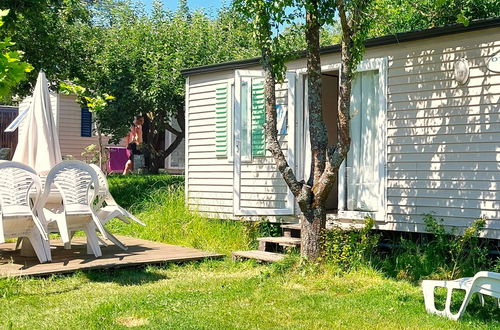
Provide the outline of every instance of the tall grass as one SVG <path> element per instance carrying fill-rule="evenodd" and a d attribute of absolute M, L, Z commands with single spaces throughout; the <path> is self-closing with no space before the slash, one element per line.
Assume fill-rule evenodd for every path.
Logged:
<path fill-rule="evenodd" d="M 182 187 L 184 183 L 184 177 L 165 174 L 161 174 L 159 175 L 129 175 L 125 176 L 119 175 L 112 175 L 108 177 L 108 181 L 112 195 L 121 206 L 132 211 L 140 211 L 141 207 L 147 205 L 151 195 L 158 191 L 163 191 L 168 187 Z"/>
<path fill-rule="evenodd" d="M 113 232 L 159 242 L 187 246 L 220 253 L 229 254 L 233 251 L 250 248 L 254 241 L 259 225 L 235 221 L 221 220 L 211 220 L 204 217 L 194 210 L 189 210 L 185 205 L 182 177 L 165 175 L 150 176 L 111 177 L 109 181 L 111 191 L 118 203 L 125 207 L 129 207 L 140 219 L 146 223 L 145 227 L 135 224 L 128 225 L 114 219 L 110 227 Z"/>

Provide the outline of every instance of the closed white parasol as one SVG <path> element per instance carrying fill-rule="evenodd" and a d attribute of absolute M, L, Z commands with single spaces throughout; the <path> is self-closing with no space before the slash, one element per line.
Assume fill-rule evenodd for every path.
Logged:
<path fill-rule="evenodd" d="M 32 167 L 40 174 L 48 174 L 49 170 L 62 160 L 57 130 L 51 106 L 47 80 L 43 71 L 40 71 L 29 108 L 29 110 L 23 121 L 22 129 L 20 132 L 17 146 L 13 157 L 13 161 L 21 162 Z"/>

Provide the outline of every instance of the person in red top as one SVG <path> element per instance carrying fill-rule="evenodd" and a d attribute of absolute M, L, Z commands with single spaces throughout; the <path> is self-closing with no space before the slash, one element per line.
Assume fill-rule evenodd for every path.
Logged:
<path fill-rule="evenodd" d="M 130 130 L 126 138 L 126 142 L 127 148 L 129 155 L 129 159 L 126 164 L 123 174 L 124 175 L 128 174 L 133 168 L 133 161 L 134 155 L 142 154 L 138 148 L 138 146 L 143 143 L 142 130 L 142 125 L 144 124 L 144 120 L 143 116 L 136 116 L 133 124 L 130 128 Z"/>

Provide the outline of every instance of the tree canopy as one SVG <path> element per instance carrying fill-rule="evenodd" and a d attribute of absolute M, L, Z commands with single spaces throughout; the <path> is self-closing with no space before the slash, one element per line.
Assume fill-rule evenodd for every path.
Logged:
<path fill-rule="evenodd" d="M 455 23 L 467 24 L 472 20 L 477 19 L 481 19 L 500 16 L 500 5 L 498 0 L 415 0 L 411 1 L 405 0 L 376 0 L 376 18 L 370 32 L 370 36 L 379 36 L 396 33 L 442 26 Z"/>
<path fill-rule="evenodd" d="M 236 11 L 226 8 L 221 9 L 216 18 L 212 18 L 202 11 L 191 12 L 183 2 L 176 11 L 165 10 L 159 2 L 155 2 L 150 15 L 123 2 L 112 1 L 102 3 L 94 7 L 94 24 L 85 29 L 77 28 L 86 36 L 86 52 L 90 55 L 86 65 L 86 69 L 78 78 L 78 83 L 99 93 L 107 93 L 117 98 L 100 117 L 104 133 L 110 134 L 118 139 L 125 135 L 134 115 L 144 114 L 146 121 L 145 147 L 158 167 L 166 155 L 162 144 L 162 134 L 166 129 L 183 138 L 184 113 L 184 78 L 181 73 L 181 69 L 202 65 L 252 57 L 257 55 L 251 36 L 251 29 Z M 177 129 L 173 127 L 175 121 L 179 122 Z"/>
<path fill-rule="evenodd" d="M 82 22 L 89 22 L 90 14 L 88 10 L 89 2 L 77 0 L 36 0 L 30 1 L 8 0 L 0 0 L 0 8 L 10 9 L 8 15 L 4 18 L 5 24 L 0 31 L 0 39 L 11 38 L 15 43 L 13 49 L 23 51 L 25 60 L 33 66 L 35 70 L 28 74 L 27 80 L 16 86 L 12 93 L 22 96 L 29 94 L 35 83 L 38 71 L 43 69 L 51 81 L 79 76 L 85 68 L 82 64 L 81 58 L 85 55 L 83 48 L 85 41 L 79 34 L 69 33 L 71 27 Z"/>
<path fill-rule="evenodd" d="M 7 45 L 12 51 L 24 50 L 24 59 L 37 70 L 28 74 L 27 81 L 18 85 L 14 92 L 20 96 L 28 94 L 36 78 L 36 71 L 43 69 L 56 87 L 60 81 L 69 80 L 83 86 L 96 95 L 112 94 L 117 99 L 96 116 L 100 123 L 103 133 L 113 136 L 115 141 L 124 136 L 134 115 L 144 114 L 146 118 L 145 145 L 157 167 L 172 149 L 165 151 L 162 141 L 162 134 L 166 129 L 177 136 L 173 149 L 183 138 L 184 78 L 181 74 L 181 69 L 262 55 L 254 36 L 256 29 L 249 19 L 232 6 L 222 8 L 213 17 L 202 11 L 190 11 L 185 0 L 181 0 L 178 9 L 174 11 L 164 9 L 159 1 L 154 2 L 151 12 L 147 12 L 136 2 L 125 0 L 38 0 L 34 1 L 0 0 L 0 8 L 10 8 L 3 27 L 0 31 L 0 40 L 9 37 L 17 43 Z M 500 16 L 500 7 L 497 0 L 374 0 L 373 25 L 359 40 L 363 40 L 367 36 L 376 36 L 460 22 L 467 24 L 471 19 Z M 285 61 L 308 47 L 305 33 L 306 25 L 304 19 L 307 1 L 280 0 L 271 2 L 276 8 L 273 19 L 278 25 L 271 26 L 271 33 L 280 40 L 271 47 L 281 47 L 280 51 L 273 52 L 287 55 L 279 61 L 273 60 L 278 72 L 282 72 Z M 342 37 L 339 16 L 334 14 L 335 0 L 318 1 L 320 12 L 320 45 L 339 43 Z"/>
<path fill-rule="evenodd" d="M 5 37 L 4 41 L 0 41 L 0 100 L 4 101 L 6 97 L 10 96 L 12 89 L 20 82 L 26 79 L 26 74 L 30 72 L 33 68 L 29 63 L 22 61 L 23 53 L 22 51 L 12 49 L 16 42 L 12 42 L 10 37 Z M 0 27 L 4 25 L 3 18 L 8 15 L 9 11 L 8 9 L 6 10 L 0 10 Z"/>

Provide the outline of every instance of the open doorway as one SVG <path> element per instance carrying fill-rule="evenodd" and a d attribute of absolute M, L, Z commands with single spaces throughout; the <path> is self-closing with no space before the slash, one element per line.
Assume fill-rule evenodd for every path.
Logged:
<path fill-rule="evenodd" d="M 323 116 L 328 132 L 328 145 L 336 145 L 338 141 L 337 132 L 337 121 L 339 81 L 339 71 L 322 72 L 322 110 Z M 336 212 L 338 209 L 338 184 L 335 184 L 328 197 L 326 204 L 327 212 Z"/>

